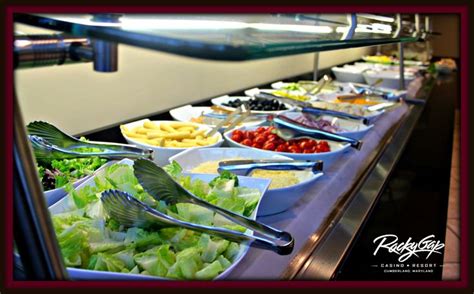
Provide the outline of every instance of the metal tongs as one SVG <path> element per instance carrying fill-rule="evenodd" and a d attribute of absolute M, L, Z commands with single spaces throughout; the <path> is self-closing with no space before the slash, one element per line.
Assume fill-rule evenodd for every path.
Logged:
<path fill-rule="evenodd" d="M 292 99 L 288 98 L 274 95 L 270 93 L 261 92 L 254 95 L 254 97 L 264 99 L 278 99 L 282 101 L 295 107 L 300 111 L 317 115 L 324 115 L 324 114 L 338 117 L 362 121 L 365 124 L 367 124 L 369 120 L 365 117 L 356 115 L 349 114 L 344 112 L 326 109 L 313 106 L 310 102 L 299 101 Z"/>
<path fill-rule="evenodd" d="M 138 158 L 153 158 L 153 151 L 150 149 L 142 149 L 132 145 L 103 142 L 87 142 L 79 140 L 63 132 L 56 127 L 46 122 L 40 121 L 31 122 L 27 127 L 30 141 L 34 150 L 35 156 L 38 161 L 50 161 L 53 159 L 59 159 L 80 158 L 96 156 L 109 159 Z M 74 150 L 81 147 L 92 148 L 97 148 L 103 151 L 95 152 L 79 152 Z"/>
<path fill-rule="evenodd" d="M 319 81 L 317 83 L 315 87 L 307 91 L 306 95 L 308 94 L 312 95 L 316 95 L 320 93 L 324 88 L 324 87 L 332 81 L 332 78 L 327 75 L 324 75 L 322 79 Z"/>
<path fill-rule="evenodd" d="M 157 200 L 169 204 L 173 204 L 181 202 L 190 203 L 209 209 L 240 225 L 259 233 L 261 236 L 252 235 L 219 227 L 214 227 L 186 222 L 173 218 L 154 209 L 136 199 L 128 193 L 114 190 L 110 190 L 102 193 L 101 200 L 105 209 L 110 216 L 126 226 L 150 227 L 154 225 L 160 227 L 181 227 L 220 237 L 236 242 L 251 242 L 250 246 L 273 251 L 281 255 L 287 255 L 292 252 L 294 245 L 294 239 L 289 233 L 281 231 L 251 219 L 213 205 L 203 200 L 186 190 L 161 168 L 149 160 L 139 159 L 134 162 L 134 173 L 144 190 Z"/>
<path fill-rule="evenodd" d="M 397 91 L 385 90 L 377 88 L 372 85 L 356 84 L 352 83 L 348 83 L 349 86 L 354 93 L 358 94 L 371 95 L 375 95 L 379 96 L 384 99 L 391 101 L 403 101 L 409 104 L 425 104 L 427 100 L 406 97 L 406 91 Z"/>
<path fill-rule="evenodd" d="M 226 127 L 225 131 L 233 129 L 236 126 L 240 123 L 244 121 L 251 113 L 249 105 L 247 103 L 243 103 L 243 104 L 231 113 L 228 115 L 212 129 L 207 133 L 207 136 L 212 136 L 219 131 L 219 129 L 226 125 L 226 124 L 230 124 Z"/>
<path fill-rule="evenodd" d="M 333 140 L 333 141 L 349 143 L 354 149 L 360 150 L 362 145 L 362 141 L 351 138 L 334 133 L 308 127 L 301 123 L 282 115 L 279 115 L 273 118 L 273 123 L 277 126 L 276 133 L 278 136 L 286 140 L 293 139 L 299 135 L 305 135 L 313 138 Z"/>
<path fill-rule="evenodd" d="M 310 161 L 296 160 L 274 159 L 264 159 L 260 160 L 234 160 L 220 161 L 219 163 L 218 172 L 227 171 L 240 175 L 249 175 L 253 171 L 257 169 L 274 170 L 303 170 L 310 169 L 315 174 L 321 172 L 323 167 L 323 161 Z"/>

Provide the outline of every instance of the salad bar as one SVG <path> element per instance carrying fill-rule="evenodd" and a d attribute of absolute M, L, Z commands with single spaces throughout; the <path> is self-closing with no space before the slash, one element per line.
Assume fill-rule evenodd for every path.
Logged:
<path fill-rule="evenodd" d="M 318 113 L 302 112 L 292 108 L 275 115 L 274 110 L 252 110 L 240 123 L 254 115 L 264 115 L 260 126 L 234 126 L 220 134 L 221 126 L 181 121 L 145 120 L 119 125 L 123 138 L 130 144 L 152 153 L 153 161 L 144 160 L 173 178 L 179 187 L 211 205 L 253 220 L 258 216 L 257 228 L 263 226 L 287 235 L 286 245 L 277 245 L 271 241 L 261 241 L 252 237 L 259 230 L 246 228 L 239 222 L 233 223 L 212 210 L 176 200 L 163 200 L 163 194 L 169 193 L 173 199 L 175 192 L 162 190 L 170 185 L 162 182 L 158 173 L 147 183 L 139 172 L 142 159 L 135 161 L 127 159 L 117 162 L 101 158 L 99 148 L 70 148 L 83 154 L 76 159 L 51 160 L 51 167 L 66 166 L 69 173 L 76 176 L 63 179 L 58 176 L 56 182 L 65 187 L 59 197 L 50 200 L 46 192 L 55 231 L 71 279 L 221 279 L 268 279 L 284 277 L 289 265 L 302 254 L 312 234 L 323 230 L 324 224 L 347 193 L 360 179 L 360 172 L 365 169 L 366 160 L 381 150 L 415 106 L 403 102 L 393 102 L 368 125 L 366 121 L 346 118 L 350 111 L 334 107 L 336 113 L 326 113 L 324 108 L 314 108 Z M 139 219 L 160 214 L 166 225 L 146 225 Z M 31 141 L 37 135 L 47 139 L 51 137 L 47 132 L 38 133 L 36 125 L 45 123 L 33 122 L 28 126 Z M 244 240 L 223 234 L 222 230 L 243 235 Z M 44 167 L 38 166 L 39 178 L 45 177 Z M 327 104 L 341 105 L 336 101 L 325 100 Z M 352 142 L 358 142 L 357 146 L 350 148 Z M 35 147 L 35 154 L 40 154 L 39 148 Z M 311 225 L 305 222 L 308 218 L 312 219 Z M 275 259 L 275 252 L 283 255 Z M 77 142 L 87 142 L 84 137 Z M 216 235 L 214 228 L 221 228 Z"/>
<path fill-rule="evenodd" d="M 113 128 L 122 135 L 113 142 L 97 142 L 71 136 L 49 123 L 36 121 L 27 124 L 27 136 L 37 162 L 37 175 L 43 186 L 44 196 L 52 221 L 52 227 L 69 280 L 148 280 L 287 279 L 294 278 L 310 264 L 319 262 L 310 256 L 324 244 L 350 204 L 357 200 L 354 194 L 355 187 L 363 185 L 366 174 L 371 172 L 390 144 L 399 137 L 410 137 L 410 132 L 400 132 L 408 124 L 414 124 L 428 96 L 429 89 L 410 91 L 392 89 L 391 79 L 401 79 L 391 74 L 394 60 L 375 56 L 369 56 L 354 66 L 356 74 L 342 76 L 333 68 L 336 79 L 326 74 L 318 81 L 274 82 L 267 89 L 254 88 L 244 91 L 244 96 L 226 95 L 210 99 L 206 105 L 184 105 L 168 111 L 173 120 L 154 117 L 116 124 Z M 424 64 L 404 64 L 413 77 L 405 79 L 408 85 L 425 85 L 434 79 Z M 17 21 L 39 25 L 38 21 L 52 16 L 38 15 L 19 15 Z M 331 279 L 343 252 L 327 273 L 318 274 L 315 278 Z M 133 35 L 139 32 L 118 31 L 124 43 L 133 42 Z M 20 250 L 15 253 L 18 270 L 27 260 Z M 258 54 L 281 55 L 261 49 L 260 53 L 247 53 L 247 58 L 259 58 Z M 71 20 L 53 17 L 48 26 L 60 25 Z M 217 57 L 234 59 L 237 51 L 228 50 Z M 376 195 L 365 204 L 368 211 L 376 201 Z M 155 43 L 144 47 L 162 49 L 163 44 Z M 102 28 L 91 26 L 91 31 L 81 32 L 87 35 Z M 348 248 L 351 239 L 337 245 Z M 103 29 L 105 40 L 111 36 Z M 202 56 L 204 52 L 184 55 Z"/>

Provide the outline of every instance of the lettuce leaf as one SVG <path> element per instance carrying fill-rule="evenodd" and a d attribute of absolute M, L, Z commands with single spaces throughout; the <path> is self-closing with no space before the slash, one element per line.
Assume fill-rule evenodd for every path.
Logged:
<path fill-rule="evenodd" d="M 195 278 L 197 279 L 204 280 L 208 280 L 212 279 L 224 270 L 223 265 L 217 260 L 212 263 L 206 266 L 195 274 Z"/>
<path fill-rule="evenodd" d="M 93 270 L 105 271 L 114 272 L 129 272 L 127 267 L 125 263 L 119 258 L 117 256 L 106 253 L 98 253 L 97 255 L 93 255 L 91 258 L 87 268 Z"/>
<path fill-rule="evenodd" d="M 133 227 L 128 229 L 126 235 L 125 240 L 122 242 L 129 248 L 145 248 L 152 247 L 156 245 L 160 245 L 163 244 L 163 240 L 158 232 L 150 232 L 140 228 Z"/>
<path fill-rule="evenodd" d="M 176 255 L 176 265 L 179 269 L 179 271 L 182 275 L 183 278 L 188 279 L 194 279 L 196 273 L 202 267 L 203 263 L 200 256 L 200 249 L 197 247 L 191 247 L 183 250 Z"/>
<path fill-rule="evenodd" d="M 177 203 L 176 206 L 177 210 L 177 214 L 184 220 L 188 222 L 196 223 L 204 225 L 211 226 L 213 221 L 214 216 L 214 212 L 204 207 L 188 203 Z"/>
<path fill-rule="evenodd" d="M 231 180 L 235 181 L 233 182 L 235 187 L 239 186 L 239 184 L 238 177 L 234 174 L 228 171 L 222 171 L 219 176 L 213 179 L 209 184 L 210 187 L 214 187 L 216 184 L 218 182 L 230 180 Z"/>
<path fill-rule="evenodd" d="M 171 161 L 173 162 L 163 167 L 164 170 L 171 176 L 176 179 L 177 179 L 181 176 L 182 170 L 182 168 L 177 161 Z"/>
<path fill-rule="evenodd" d="M 134 256 L 134 260 L 139 266 L 141 268 L 146 271 L 151 275 L 164 276 L 167 274 L 169 268 L 175 263 L 176 257 L 174 253 L 170 249 L 170 245 L 164 245 L 152 248 L 142 253 L 140 253 Z"/>

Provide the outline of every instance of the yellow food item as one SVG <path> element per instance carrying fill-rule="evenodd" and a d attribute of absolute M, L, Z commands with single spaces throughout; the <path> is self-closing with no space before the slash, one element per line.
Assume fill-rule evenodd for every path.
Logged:
<path fill-rule="evenodd" d="M 217 134 L 211 137 L 206 136 L 206 129 L 199 129 L 199 127 L 191 123 L 183 122 L 165 122 L 158 124 L 148 120 L 146 120 L 142 126 L 138 126 L 130 129 L 123 125 L 119 126 L 123 135 L 145 144 L 161 147 L 181 148 L 185 148 L 203 146 L 214 144 L 218 141 L 219 138 Z"/>
<path fill-rule="evenodd" d="M 193 117 L 191 118 L 191 122 L 198 123 L 202 124 L 204 121 L 204 116 L 200 116 L 195 118 Z"/>
<path fill-rule="evenodd" d="M 297 184 L 301 182 L 300 180 L 294 171 L 287 171 L 265 170 L 254 170 L 250 176 L 255 178 L 259 178 L 270 179 L 271 183 L 268 189 L 277 189 L 292 186 Z M 192 173 L 217 174 L 218 172 L 218 165 L 220 161 L 233 160 L 241 160 L 244 158 L 228 158 L 215 161 L 209 161 L 202 163 L 196 167 L 191 170 Z"/>
<path fill-rule="evenodd" d="M 363 98 L 358 98 L 354 99 L 345 99 L 341 100 L 339 99 L 335 99 L 334 102 L 339 103 L 348 103 L 362 105 L 375 105 L 381 103 L 379 102 L 373 101 Z"/>
<path fill-rule="evenodd" d="M 145 121 L 143 125 L 143 129 L 148 129 L 161 130 L 160 126 L 159 126 L 155 124 L 150 121 Z"/>
<path fill-rule="evenodd" d="M 310 97 L 303 95 L 298 95 L 290 94 L 289 92 L 282 90 L 278 90 L 280 91 L 275 91 L 271 94 L 275 94 L 274 95 L 288 98 L 300 101 L 307 101 L 311 98 Z"/>
<path fill-rule="evenodd" d="M 293 171 L 286 171 L 266 170 L 254 170 L 251 175 L 251 177 L 259 178 L 272 179 L 269 189 L 277 189 L 292 186 L 301 183 L 299 179 Z"/>
<path fill-rule="evenodd" d="M 367 56 L 365 59 L 366 61 L 380 63 L 389 63 L 393 62 L 393 59 L 391 57 L 383 55 L 377 56 L 377 55 L 375 56 Z"/>
<path fill-rule="evenodd" d="M 192 173 L 196 173 L 213 174 L 217 174 L 218 172 L 218 165 L 220 161 L 235 160 L 242 160 L 242 158 L 225 158 L 215 161 L 210 161 L 204 162 L 199 165 L 191 170 Z"/>

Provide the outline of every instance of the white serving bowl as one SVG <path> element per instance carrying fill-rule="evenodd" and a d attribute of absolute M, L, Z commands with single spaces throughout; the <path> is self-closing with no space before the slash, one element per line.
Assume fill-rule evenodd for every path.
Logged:
<path fill-rule="evenodd" d="M 238 148 L 233 147 L 229 148 L 218 148 L 194 149 L 185 151 L 170 158 L 170 162 L 174 161 L 178 162 L 185 172 L 190 172 L 199 165 L 205 162 L 223 160 L 232 158 L 253 159 L 291 159 L 290 157 L 281 155 L 274 152 L 268 152 L 253 148 Z M 282 212 L 292 207 L 305 193 L 314 183 L 317 179 L 323 175 L 322 173 L 314 174 L 308 170 L 301 178 L 301 182 L 295 185 L 283 188 L 274 189 L 270 189 L 265 193 L 257 212 L 257 216 L 262 216 L 274 214 Z"/>
<path fill-rule="evenodd" d="M 169 162 L 175 161 L 178 162 L 185 172 L 191 172 L 196 167 L 205 162 L 235 158 L 250 159 L 291 159 L 291 158 L 277 154 L 273 154 L 257 149 L 248 149 L 232 147 L 223 147 L 219 148 L 193 149 L 186 150 L 169 158 Z"/>
<path fill-rule="evenodd" d="M 218 138 L 217 142 L 213 144 L 205 146 L 191 147 L 185 147 L 181 148 L 175 147 L 160 147 L 151 145 L 137 141 L 133 138 L 131 138 L 122 133 L 122 134 L 129 144 L 132 144 L 142 148 L 151 149 L 154 151 L 153 154 L 154 158 L 153 160 L 157 165 L 162 166 L 168 164 L 168 159 L 172 156 L 188 149 L 194 148 L 198 149 L 201 148 L 220 147 L 224 141 L 221 134 L 218 132 L 213 136 L 217 136 Z M 144 122 L 149 119 L 144 119 L 138 121 L 132 122 L 124 125 L 128 128 L 131 129 L 137 126 L 142 126 Z M 200 129 L 211 130 L 212 128 L 206 125 L 191 123 Z M 158 125 L 161 123 L 170 123 L 174 121 L 151 121 Z"/>
<path fill-rule="evenodd" d="M 228 143 L 232 147 L 237 147 L 263 151 L 272 154 L 276 154 L 286 156 L 292 158 L 296 160 L 308 160 L 313 161 L 322 160 L 325 168 L 329 166 L 345 151 L 351 146 L 347 143 L 343 143 L 327 140 L 323 141 L 327 141 L 332 151 L 328 152 L 318 153 L 297 153 L 281 152 L 264 150 L 244 145 L 237 142 L 231 139 L 232 132 L 238 129 L 234 129 L 224 133 L 224 138 Z M 244 131 L 252 130 L 252 131 L 256 130 L 256 127 L 242 127 L 238 130 L 246 130 Z"/>
<path fill-rule="evenodd" d="M 252 97 L 244 96 L 231 96 L 226 95 L 222 96 L 211 99 L 211 103 L 222 108 L 230 111 L 234 111 L 236 109 L 235 108 L 223 105 L 225 103 L 239 99 L 242 101 L 248 101 L 253 98 Z M 276 115 L 282 112 L 293 109 L 295 108 L 289 104 L 285 103 L 283 104 L 288 108 L 285 110 L 271 111 L 251 110 L 252 115 L 253 114 L 259 114 Z"/>
<path fill-rule="evenodd" d="M 206 114 L 214 112 L 214 110 L 207 106 L 198 106 L 186 105 L 181 107 L 173 109 L 169 111 L 170 114 L 175 120 L 185 122 L 192 122 L 192 119 L 200 117 L 202 114 Z M 241 123 L 242 126 L 258 126 L 264 123 L 266 119 L 260 118 L 256 118 L 258 119 L 247 120 Z M 219 131 L 222 131 L 227 127 L 223 126 Z M 208 126 L 213 127 L 215 125 L 204 124 Z M 254 118 L 254 116 L 251 117 Z"/>
<path fill-rule="evenodd" d="M 382 79 L 382 82 L 377 85 L 377 87 L 387 88 L 394 89 L 399 89 L 399 82 L 400 76 L 398 72 L 394 71 L 367 71 L 363 73 L 366 84 L 373 85 L 378 79 Z M 409 84 L 415 79 L 414 75 L 406 73 L 404 78 L 405 80 L 405 88 L 407 88 Z"/>
<path fill-rule="evenodd" d="M 151 276 L 136 274 L 111 272 L 90 270 L 73 268 L 67 268 L 70 279 L 75 280 L 170 280 L 163 277 Z M 270 183 L 270 180 L 247 177 L 239 177 L 239 183 L 243 186 L 258 189 L 264 196 Z M 69 211 L 74 207 L 72 197 L 65 197 L 55 204 L 49 207 L 50 214 L 59 214 Z M 232 264 L 225 271 L 218 275 L 215 279 L 222 279 L 229 274 L 242 259 L 249 250 L 249 246 L 242 244 L 240 250 Z M 192 180 L 196 179 L 200 179 L 206 182 L 211 181 L 216 175 L 204 174 L 183 174 L 190 176 Z M 78 190 L 86 186 L 95 186 L 94 177 L 90 177 L 75 189 Z M 258 209 L 262 199 L 261 197 L 260 200 L 250 218 L 254 220 L 256 219 Z M 129 159 L 123 159 L 119 164 L 133 165 L 133 161 Z M 253 234 L 253 231 L 247 229 L 246 234 Z"/>
<path fill-rule="evenodd" d="M 365 69 L 353 66 L 346 66 L 342 67 L 332 67 L 331 69 L 335 76 L 336 76 L 336 80 L 342 82 L 347 82 L 362 83 L 365 81 L 363 76 L 362 74 Z"/>
<path fill-rule="evenodd" d="M 260 216 L 264 216 L 276 214 L 280 213 L 289 209 L 301 199 L 309 188 L 314 185 L 316 180 L 322 176 L 323 176 L 323 171 L 315 174 L 307 170 L 307 175 L 303 178 L 302 178 L 301 182 L 295 185 L 287 187 L 275 189 L 269 189 L 264 196 L 261 202 L 257 215 Z"/>
<path fill-rule="evenodd" d="M 363 70 L 368 69 L 381 70 L 385 70 L 393 68 L 393 66 L 385 64 L 376 63 L 364 62 L 356 62 L 352 65 L 355 67 L 359 68 Z"/>

